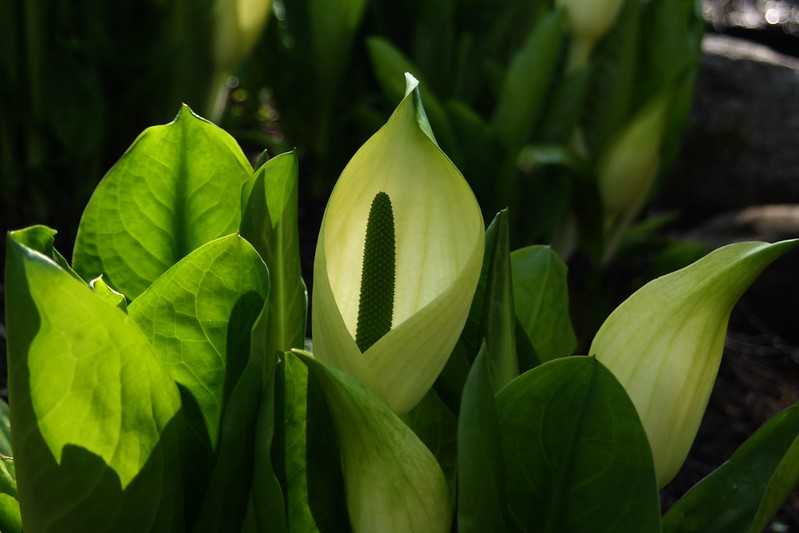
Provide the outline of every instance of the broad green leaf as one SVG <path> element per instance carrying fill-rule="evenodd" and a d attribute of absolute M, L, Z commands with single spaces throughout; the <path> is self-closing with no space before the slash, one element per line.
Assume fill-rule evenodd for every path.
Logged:
<path fill-rule="evenodd" d="M 461 102 L 448 101 L 445 108 L 452 135 L 452 144 L 443 147 L 456 166 L 466 172 L 465 176 L 479 198 L 484 213 L 495 213 L 508 205 L 508 198 L 502 196 L 493 181 L 481 178 L 492 175 L 496 172 L 496 165 L 503 157 L 504 149 L 492 133 L 489 125 L 471 108 Z"/>
<path fill-rule="evenodd" d="M 661 154 L 662 167 L 667 168 L 677 156 L 682 145 L 683 133 L 692 104 L 696 74 L 702 55 L 701 43 L 704 30 L 704 20 L 701 10 L 701 3 L 694 0 L 658 0 L 648 2 L 643 6 L 642 19 L 642 35 L 648 36 L 643 45 L 640 76 L 635 86 L 639 93 L 638 100 L 644 101 L 664 87 L 672 84 L 674 92 Z"/>
<path fill-rule="evenodd" d="M 348 511 L 354 532 L 394 532 L 423 531 L 431 533 L 450 531 L 452 516 L 446 479 L 433 455 L 407 426 L 372 392 L 354 379 L 340 371 L 326 366 L 309 354 L 296 352 L 318 380 L 334 421 L 341 451 L 341 460 Z"/>
<path fill-rule="evenodd" d="M 195 115 L 185 105 L 171 124 L 149 128 L 142 133 L 108 173 L 98 186 L 84 212 L 78 231 L 73 257 L 75 269 L 87 280 L 104 273 L 108 283 L 131 299 L 135 299 L 164 272 L 193 250 L 211 240 L 231 233 L 237 229 L 240 221 L 240 196 L 242 184 L 250 177 L 251 167 L 233 138 L 216 126 Z"/>
<path fill-rule="evenodd" d="M 189 254 L 160 277 L 129 306 L 129 313 L 155 348 L 179 388 L 187 422 L 191 430 L 186 443 L 193 463 L 203 462 L 211 466 L 213 457 L 219 459 L 220 430 L 230 397 L 250 357 L 250 333 L 256 318 L 263 308 L 269 285 L 268 273 L 262 260 L 248 242 L 236 234 L 209 242 Z M 237 429 L 254 428 L 257 408 L 260 402 L 261 370 L 255 369 L 256 381 L 246 400 L 252 402 L 250 417 L 236 420 Z M 192 475 L 197 477 L 191 485 L 187 503 L 192 508 L 202 496 L 210 469 L 192 469 Z M 248 442 L 239 443 L 237 454 L 241 454 L 242 446 L 252 445 Z"/>
<path fill-rule="evenodd" d="M 273 451 L 277 426 L 276 405 L 276 368 L 279 363 L 276 359 L 264 364 L 264 390 L 257 418 L 254 448 L 252 491 L 252 506 L 257 533 L 288 533 L 286 506 L 283 489 L 277 478 L 276 468 L 273 459 Z"/>
<path fill-rule="evenodd" d="M 436 91 L 440 94 L 448 94 L 452 83 L 452 61 L 455 37 L 455 26 L 457 21 L 455 0 L 433 0 L 420 3 L 417 11 L 412 33 L 410 48 L 420 70 L 428 75 L 428 79 L 431 83 L 430 90 Z"/>
<path fill-rule="evenodd" d="M 594 158 L 602 149 L 629 115 L 629 110 L 634 103 L 632 99 L 638 57 L 640 53 L 639 46 L 640 33 L 639 29 L 640 5 L 643 0 L 625 0 L 615 24 L 611 30 L 599 43 L 591 60 L 591 84 L 587 95 L 586 108 L 583 114 L 582 131 L 588 151 L 589 158 Z"/>
<path fill-rule="evenodd" d="M 506 503 L 503 459 L 499 425 L 489 371 L 486 349 L 484 345 L 473 364 L 464 388 L 458 425 L 458 495 L 457 526 L 460 533 L 492 531 L 498 533 L 506 532 Z"/>
<path fill-rule="evenodd" d="M 772 418 L 753 434 L 733 455 L 730 459 L 686 493 L 663 517 L 663 532 L 689 532 L 726 533 L 762 531 L 799 482 L 799 405 L 794 405 Z"/>
<path fill-rule="evenodd" d="M 4 400 L 0 399 L 0 455 L 13 456 L 11 441 L 11 435 L 8 404 Z"/>
<path fill-rule="evenodd" d="M 642 533 L 659 531 L 659 502 L 652 458 L 647 439 L 634 407 L 614 376 L 592 357 L 571 357 L 550 361 L 524 374 L 512 382 L 497 395 L 496 403 L 505 461 L 506 494 L 512 529 L 519 531 L 567 533 L 573 531 L 610 532 L 633 531 Z"/>
<path fill-rule="evenodd" d="M 458 456 L 457 449 L 457 417 L 443 401 L 435 390 L 431 389 L 414 409 L 401 417 L 406 424 L 433 454 L 446 477 L 452 496 L 456 493 Z"/>
<path fill-rule="evenodd" d="M 503 141 L 507 148 L 514 152 L 527 142 L 537 123 L 559 59 L 563 37 L 563 10 L 555 10 L 544 18 L 531 30 L 522 46 L 515 54 L 508 67 L 492 118 L 491 125 L 497 137 Z"/>
<path fill-rule="evenodd" d="M 568 145 L 577 126 L 587 97 L 591 79 L 591 67 L 587 66 L 573 71 L 557 82 L 558 84 L 552 95 L 546 109 L 542 110 L 542 118 L 541 123 L 535 134 L 536 140 L 540 142 Z"/>
<path fill-rule="evenodd" d="M 22 533 L 22 525 L 15 472 L 14 461 L 12 458 L 5 456 L 0 456 L 0 531 L 7 533 Z"/>
<path fill-rule="evenodd" d="M 481 282 L 485 281 L 485 288 L 482 317 L 482 332 L 486 343 L 489 372 L 493 389 L 495 393 L 519 375 L 519 371 L 516 350 L 516 318 L 514 310 L 508 222 L 508 210 L 501 210 L 486 230 L 486 245 Z"/>
<path fill-rule="evenodd" d="M 799 243 L 795 240 L 771 244 L 754 242 L 738 243 L 722 247 L 686 268 L 654 280 L 640 289 L 613 311 L 600 328 L 591 345 L 590 352 L 609 368 L 626 389 L 640 416 L 652 446 L 659 486 L 663 487 L 674 477 L 683 463 L 694 440 L 719 368 L 730 312 L 741 295 L 768 265 Z"/>
<path fill-rule="evenodd" d="M 292 152 L 274 157 L 257 170 L 253 179 L 245 189 L 246 198 L 242 212 L 241 235 L 250 242 L 267 265 L 270 277 L 270 296 L 267 303 L 268 334 L 269 352 L 286 351 L 304 346 L 307 302 L 307 294 L 301 275 L 298 229 L 297 225 L 298 191 L 298 167 L 296 154 Z"/>
<path fill-rule="evenodd" d="M 345 68 L 351 57 L 350 51 L 356 36 L 360 22 L 367 4 L 366 0 L 311 0 L 307 2 L 296 2 L 299 6 L 304 4 L 309 18 L 308 22 L 310 32 L 308 36 L 313 55 L 312 59 L 313 73 L 318 85 L 314 88 L 317 98 L 325 103 L 322 107 L 322 113 L 329 113 L 336 95 L 338 86 L 345 72 Z"/>
<path fill-rule="evenodd" d="M 639 92 L 638 101 L 644 101 L 696 68 L 701 56 L 701 42 L 704 29 L 700 3 L 695 0 L 654 0 L 645 3 L 642 8 L 641 25 L 642 45 L 640 75 L 635 88 Z"/>
<path fill-rule="evenodd" d="M 576 347 L 576 339 L 569 315 L 569 305 L 567 279 L 568 268 L 556 253 L 548 246 L 530 246 L 511 252 L 513 292 L 516 314 L 524 330 L 529 337 L 539 357 L 544 361 L 559 357 L 571 355 Z"/>
<path fill-rule="evenodd" d="M 181 529 L 183 516 L 181 441 L 184 426 L 178 390 L 152 346 L 130 317 L 98 296 L 86 285 L 73 277 L 40 250 L 27 247 L 26 232 L 36 229 L 10 233 L 7 240 L 6 293 L 9 358 L 9 390 L 13 448 L 22 515 L 27 531 L 139 531 Z"/>
<path fill-rule="evenodd" d="M 258 418 L 264 395 L 272 392 L 264 384 L 271 383 L 271 374 L 274 370 L 276 354 L 267 350 L 264 342 L 268 329 L 264 310 L 258 318 L 251 331 L 241 331 L 235 336 L 250 342 L 249 360 L 229 398 L 224 411 L 215 461 L 209 484 L 194 531 L 198 532 L 225 532 L 238 529 L 240 524 L 247 518 L 249 502 L 255 475 L 257 446 L 256 441 Z M 269 510 L 281 511 L 280 501 L 268 506 Z M 254 515 L 248 526 L 256 527 Z"/>
<path fill-rule="evenodd" d="M 278 372 L 282 386 L 277 386 L 278 396 L 275 406 L 281 410 L 277 415 L 276 442 L 273 446 L 272 456 L 280 459 L 276 462 L 285 493 L 288 524 L 289 531 L 336 531 L 347 523 L 346 505 L 341 487 L 343 482 L 335 429 L 330 413 L 320 390 L 318 378 L 296 357 L 287 355 Z"/>
<path fill-rule="evenodd" d="M 250 244 L 236 234 L 209 242 L 197 249 L 171 268 L 130 305 L 129 313 L 153 345 L 175 381 L 180 387 L 184 403 L 196 404 L 201 418 L 197 419 L 187 412 L 189 425 L 215 450 L 219 437 L 219 426 L 226 403 L 249 358 L 250 330 L 264 303 L 269 285 L 269 276 L 264 264 Z"/>
<path fill-rule="evenodd" d="M 462 391 L 470 369 L 471 360 L 477 354 L 471 354 L 466 346 L 471 346 L 471 342 L 465 340 L 464 335 L 470 335 L 465 330 L 477 330 L 468 321 L 461 336 L 452 351 L 444 367 L 436 380 L 434 388 L 439 398 L 449 409 L 453 414 L 459 414 Z"/>

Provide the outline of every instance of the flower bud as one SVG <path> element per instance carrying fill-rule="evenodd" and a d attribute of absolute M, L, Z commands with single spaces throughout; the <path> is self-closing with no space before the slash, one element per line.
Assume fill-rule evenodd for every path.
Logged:
<path fill-rule="evenodd" d="M 556 0 L 556 6 L 564 8 L 566 12 L 568 29 L 573 38 L 570 62 L 570 69 L 577 68 L 584 64 L 597 41 L 607 33 L 616 19 L 622 5 L 622 0 Z"/>
<path fill-rule="evenodd" d="M 659 95 L 634 116 L 600 158 L 597 170 L 598 185 L 606 222 L 606 226 L 610 226 L 620 215 L 630 215 L 638 212 L 645 201 L 659 168 L 661 142 L 666 123 L 667 112 L 671 93 L 666 92 Z"/>
<path fill-rule="evenodd" d="M 246 57 L 257 42 L 264 28 L 271 6 L 271 0 L 217 0 L 215 7 L 215 16 L 213 54 L 213 63 L 216 70 L 227 73 Z"/>

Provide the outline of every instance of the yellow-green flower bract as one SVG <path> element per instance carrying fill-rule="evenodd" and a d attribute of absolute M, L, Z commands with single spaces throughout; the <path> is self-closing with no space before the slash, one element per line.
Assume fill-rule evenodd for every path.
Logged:
<path fill-rule="evenodd" d="M 411 409 L 430 388 L 443 367 L 463 328 L 480 274 L 484 244 L 484 225 L 480 208 L 465 179 L 432 139 L 422 108 L 415 80 L 409 77 L 409 91 L 385 125 L 361 147 L 343 171 L 332 193 L 324 215 L 315 257 L 312 313 L 314 355 L 324 362 L 345 371 L 367 385 L 397 413 L 402 414 Z M 355 342 L 367 221 L 373 200 L 380 191 L 390 196 L 396 233 L 396 271 L 392 325 L 389 331 L 362 353 Z"/>
<path fill-rule="evenodd" d="M 651 446 L 659 486 L 663 487 L 675 476 L 685 459 L 693 442 L 706 407 L 720 364 L 729 316 L 734 305 L 746 289 L 771 262 L 796 245 L 798 241 L 785 241 L 774 244 L 752 242 L 729 245 L 715 251 L 690 266 L 650 282 L 621 304 L 607 319 L 594 338 L 589 352 L 610 369 L 628 393 L 640 417 Z"/>

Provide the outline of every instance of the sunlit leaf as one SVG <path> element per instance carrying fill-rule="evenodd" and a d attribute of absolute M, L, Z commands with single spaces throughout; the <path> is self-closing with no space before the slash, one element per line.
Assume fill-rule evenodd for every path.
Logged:
<path fill-rule="evenodd" d="M 129 313 L 150 341 L 179 387 L 188 425 L 192 428 L 185 446 L 194 463 L 206 463 L 206 468 L 191 469 L 193 478 L 187 498 L 190 505 L 195 505 L 195 498 L 202 498 L 214 458 L 218 459 L 222 419 L 232 393 L 250 357 L 250 333 L 256 318 L 262 310 L 269 284 L 268 274 L 264 263 L 249 243 L 237 235 L 231 235 L 207 243 L 188 255 L 164 274 L 138 298 L 130 304 Z M 237 428 L 254 427 L 257 408 L 260 402 L 261 370 L 254 370 L 256 382 L 254 386 L 250 418 L 236 419 Z M 252 446 L 252 436 L 249 441 L 238 443 L 236 455 L 240 457 L 244 446 Z M 211 518 L 206 517 L 206 527 Z"/>
<path fill-rule="evenodd" d="M 142 133 L 108 173 L 95 191 L 81 219 L 73 256 L 74 268 L 87 280 L 104 273 L 108 283 L 131 299 L 135 299 L 158 277 L 191 251 L 211 240 L 232 233 L 239 226 L 241 186 L 251 175 L 251 167 L 233 138 L 218 127 L 195 115 L 185 105 L 172 123 L 149 128 Z"/>
<path fill-rule="evenodd" d="M 6 286 L 9 359 L 9 398 L 16 473 L 23 520 L 27 531 L 135 531 L 180 529 L 183 518 L 180 450 L 183 425 L 178 390 L 145 336 L 127 315 L 98 296 L 42 252 L 26 246 L 25 230 L 9 234 L 7 245 Z"/>

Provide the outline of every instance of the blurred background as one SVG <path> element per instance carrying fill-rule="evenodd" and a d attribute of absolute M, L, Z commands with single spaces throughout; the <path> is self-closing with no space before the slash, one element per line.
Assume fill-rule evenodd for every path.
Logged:
<path fill-rule="evenodd" d="M 69 259 L 82 210 L 102 176 L 146 127 L 171 121 L 182 103 L 232 133 L 250 159 L 296 149 L 300 162 L 300 231 L 306 282 L 310 282 L 314 246 L 326 199 L 341 170 L 360 145 L 383 124 L 404 93 L 404 71 L 421 80 L 422 99 L 438 143 L 469 180 L 489 222 L 499 209 L 509 207 L 514 246 L 549 242 L 569 262 L 573 320 L 584 347 L 611 308 L 646 281 L 690 263 L 711 249 L 735 240 L 777 240 L 799 235 L 799 2 L 784 0 L 410 0 L 142 0 L 50 2 L 38 0 L 0 0 L 0 221 L 4 231 L 43 223 L 58 230 L 57 247 Z M 732 319 L 726 354 L 706 418 L 687 466 L 663 494 L 665 506 L 723 461 L 766 419 L 799 399 L 799 326 L 793 304 L 799 299 L 798 261 L 786 256 L 743 298 Z M 799 498 L 795 498 L 772 525 L 775 531 L 799 531 Z M 0 310 L 0 368 L 5 369 L 5 309 Z"/>

